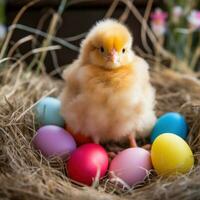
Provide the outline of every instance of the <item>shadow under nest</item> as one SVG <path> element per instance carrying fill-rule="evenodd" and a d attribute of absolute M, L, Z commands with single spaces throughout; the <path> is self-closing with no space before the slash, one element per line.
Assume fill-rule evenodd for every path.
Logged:
<path fill-rule="evenodd" d="M 56 200 L 67 199 L 86 200 L 100 199 L 98 200 L 137 199 L 200 199 L 200 155 L 200 82 L 191 76 L 187 75 L 182 75 L 169 70 L 154 70 L 151 72 L 152 82 L 157 91 L 157 100 L 156 111 L 158 116 L 169 111 L 176 111 L 180 112 L 185 116 L 190 128 L 190 132 L 188 137 L 188 141 L 195 155 L 195 167 L 190 173 L 166 179 L 153 175 L 142 184 L 127 191 L 123 191 L 108 181 L 108 177 L 106 177 L 98 184 L 94 187 L 83 187 L 71 182 L 66 176 L 64 166 L 62 162 L 56 159 L 48 161 L 32 148 L 31 143 L 32 138 L 37 129 L 32 108 L 35 102 L 45 95 L 58 96 L 62 87 L 62 82 L 49 77 L 48 75 L 36 75 L 32 72 L 23 72 L 22 67 L 14 70 L 4 69 L 0 71 L 0 169 L 0 199 L 19 199 L 38 200 L 49 199 Z M 123 148 L 118 144 L 113 144 L 115 148 Z M 107 149 L 114 147 L 106 145 Z"/>

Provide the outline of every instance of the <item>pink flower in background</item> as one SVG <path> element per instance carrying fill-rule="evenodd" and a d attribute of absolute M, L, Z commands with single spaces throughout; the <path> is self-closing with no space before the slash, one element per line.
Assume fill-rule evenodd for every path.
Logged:
<path fill-rule="evenodd" d="M 189 16 L 187 17 L 189 18 L 187 18 L 191 29 L 194 30 L 199 29 L 200 27 L 200 11 L 198 10 L 193 10 Z"/>
<path fill-rule="evenodd" d="M 158 36 L 162 36 L 166 31 L 166 19 L 168 15 L 167 14 L 167 13 L 163 11 L 159 8 L 158 8 L 153 12 L 152 12 L 150 16 L 151 20 L 151 27 L 154 33 Z"/>
<path fill-rule="evenodd" d="M 173 6 L 172 15 L 172 19 L 174 23 L 178 23 L 180 19 L 181 16 L 183 16 L 183 8 L 180 6 L 175 6 L 174 8 Z"/>

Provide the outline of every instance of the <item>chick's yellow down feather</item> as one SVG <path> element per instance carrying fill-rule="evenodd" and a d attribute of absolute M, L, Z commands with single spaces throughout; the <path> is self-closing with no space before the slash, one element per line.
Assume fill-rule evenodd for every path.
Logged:
<path fill-rule="evenodd" d="M 116 141 L 126 136 L 139 136 L 143 137 L 148 135 L 154 124 L 156 119 L 154 111 L 155 97 L 155 93 L 154 89 L 151 85 L 149 79 L 148 64 L 141 58 L 135 55 L 132 49 L 132 37 L 128 29 L 122 24 L 114 20 L 109 19 L 98 22 L 89 32 L 85 39 L 83 40 L 78 58 L 64 70 L 63 75 L 65 82 L 65 86 L 61 95 L 61 112 L 65 119 L 67 124 L 74 133 L 81 133 L 91 137 L 97 142 L 102 142 L 112 140 Z"/>

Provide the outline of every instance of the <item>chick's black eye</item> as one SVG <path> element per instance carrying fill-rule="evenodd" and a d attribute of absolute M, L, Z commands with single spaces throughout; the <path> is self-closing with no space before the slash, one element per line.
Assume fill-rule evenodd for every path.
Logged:
<path fill-rule="evenodd" d="M 126 51 L 124 47 L 122 50 L 122 53 L 126 53 L 124 52 Z"/>
<path fill-rule="evenodd" d="M 100 51 L 103 53 L 104 52 L 104 48 L 102 47 L 100 47 Z"/>

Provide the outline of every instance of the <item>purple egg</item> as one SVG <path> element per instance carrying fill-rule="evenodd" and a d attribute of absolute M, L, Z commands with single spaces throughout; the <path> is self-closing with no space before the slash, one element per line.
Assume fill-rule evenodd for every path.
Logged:
<path fill-rule="evenodd" d="M 53 125 L 46 125 L 48 126 L 44 126 L 39 129 L 33 139 L 33 146 L 38 150 L 40 150 L 43 155 L 48 158 L 56 156 L 60 157 L 65 160 L 69 154 L 70 155 L 76 148 L 76 144 L 75 141 L 71 135 L 67 131 L 60 127 Z"/>

